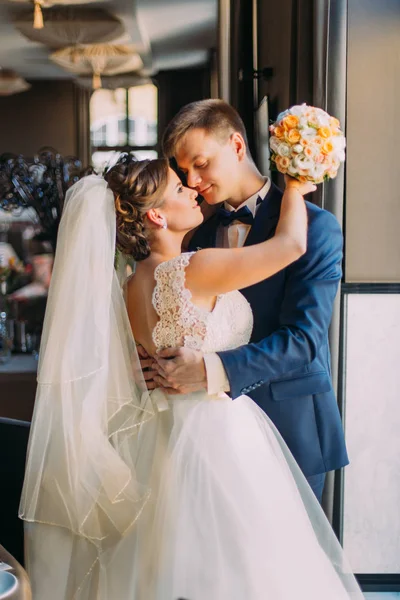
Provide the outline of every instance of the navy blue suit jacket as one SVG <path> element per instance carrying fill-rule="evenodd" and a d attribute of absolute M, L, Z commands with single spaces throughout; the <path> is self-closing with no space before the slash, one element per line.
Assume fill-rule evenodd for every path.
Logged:
<path fill-rule="evenodd" d="M 246 393 L 260 406 L 276 425 L 305 475 L 309 476 L 342 467 L 348 463 L 343 431 L 336 399 L 332 388 L 328 336 L 328 330 L 332 315 L 333 304 L 341 277 L 342 245 L 342 233 L 336 218 L 330 213 L 307 202 L 309 226 L 307 252 L 297 261 L 282 271 L 258 284 L 241 290 L 251 305 L 254 315 L 254 326 L 250 344 L 236 349 L 218 353 L 224 365 L 230 384 L 232 399 Z M 245 244 L 250 245 L 264 241 L 274 234 L 280 211 L 282 192 L 273 184 L 259 208 Z M 190 250 L 215 246 L 218 221 L 214 215 L 197 230 L 190 243 Z"/>

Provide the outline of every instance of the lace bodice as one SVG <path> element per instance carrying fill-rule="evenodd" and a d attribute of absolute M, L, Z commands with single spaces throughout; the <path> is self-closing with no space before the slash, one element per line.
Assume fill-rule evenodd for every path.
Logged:
<path fill-rule="evenodd" d="M 235 291 L 218 296 L 214 309 L 210 312 L 193 304 L 191 300 L 192 294 L 185 286 L 185 270 L 194 252 L 182 254 L 171 260 L 159 264 L 155 270 L 155 278 L 156 284 L 153 294 L 153 305 L 159 317 L 159 321 L 153 331 L 153 340 L 158 350 L 163 348 L 184 346 L 205 352 L 214 352 L 232 349 L 249 342 L 253 325 L 253 317 L 250 305 L 239 291 Z"/>

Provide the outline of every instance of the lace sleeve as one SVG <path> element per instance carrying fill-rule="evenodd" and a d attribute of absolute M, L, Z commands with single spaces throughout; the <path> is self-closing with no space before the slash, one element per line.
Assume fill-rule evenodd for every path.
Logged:
<path fill-rule="evenodd" d="M 156 283 L 153 294 L 152 302 L 159 319 L 159 321 L 153 331 L 153 341 L 158 350 L 170 347 L 189 347 L 195 349 L 201 349 L 206 333 L 208 312 L 194 305 L 191 300 L 192 294 L 185 286 L 185 271 L 194 252 L 188 252 L 158 265 L 155 270 L 154 275 Z"/>

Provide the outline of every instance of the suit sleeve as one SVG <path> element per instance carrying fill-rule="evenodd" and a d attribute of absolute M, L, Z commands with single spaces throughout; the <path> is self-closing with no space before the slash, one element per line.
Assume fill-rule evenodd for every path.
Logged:
<path fill-rule="evenodd" d="M 224 366 L 230 385 L 231 397 L 236 398 L 250 389 L 254 389 L 311 363 L 316 356 L 322 344 L 326 342 L 335 299 L 342 273 L 341 267 L 343 239 L 340 227 L 335 217 L 327 211 L 319 211 L 309 214 L 308 250 L 301 258 L 286 269 L 285 291 L 279 318 L 280 324 L 279 328 L 261 341 L 231 350 L 218 353 Z"/>

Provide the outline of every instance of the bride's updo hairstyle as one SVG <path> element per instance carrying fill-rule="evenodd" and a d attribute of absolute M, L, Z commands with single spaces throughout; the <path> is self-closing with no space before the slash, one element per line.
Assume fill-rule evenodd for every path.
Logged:
<path fill-rule="evenodd" d="M 117 231 L 117 247 L 123 253 L 131 256 L 137 261 L 144 260 L 149 256 L 151 251 L 148 237 L 149 233 L 145 226 L 145 215 L 148 210 L 161 207 L 164 202 L 164 194 L 168 181 L 168 174 L 169 164 L 167 159 L 144 160 L 139 161 L 130 155 L 126 154 L 120 157 L 118 161 L 105 175 L 105 179 L 114 194 L 115 200 Z"/>

